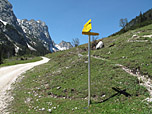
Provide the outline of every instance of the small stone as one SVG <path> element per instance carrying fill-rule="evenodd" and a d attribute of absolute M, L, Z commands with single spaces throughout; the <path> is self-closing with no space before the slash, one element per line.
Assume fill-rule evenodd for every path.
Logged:
<path fill-rule="evenodd" d="M 67 69 L 69 69 L 69 67 L 64 67 Z"/>
<path fill-rule="evenodd" d="M 78 57 L 82 57 L 83 55 L 82 54 L 78 54 Z"/>
<path fill-rule="evenodd" d="M 38 96 L 37 92 L 34 96 Z"/>
<path fill-rule="evenodd" d="M 123 59 L 125 59 L 125 56 L 122 56 Z"/>
<path fill-rule="evenodd" d="M 48 109 L 48 112 L 52 112 L 52 109 Z"/>
<path fill-rule="evenodd" d="M 58 86 L 60 87 L 57 87 L 57 91 L 58 90 L 62 87 Z"/>
<path fill-rule="evenodd" d="M 12 101 L 14 98 L 15 97 L 11 97 Z"/>
<path fill-rule="evenodd" d="M 54 98 L 57 98 L 57 96 L 54 96 Z"/>
<path fill-rule="evenodd" d="M 85 63 L 88 63 L 88 61 L 85 61 Z"/>
<path fill-rule="evenodd" d="M 43 111 L 46 109 L 44 108 L 40 109 Z"/>
<path fill-rule="evenodd" d="M 102 95 L 102 97 L 105 97 L 105 95 Z"/>
<path fill-rule="evenodd" d="M 132 37 L 133 38 L 137 38 L 138 37 L 135 33 Z"/>

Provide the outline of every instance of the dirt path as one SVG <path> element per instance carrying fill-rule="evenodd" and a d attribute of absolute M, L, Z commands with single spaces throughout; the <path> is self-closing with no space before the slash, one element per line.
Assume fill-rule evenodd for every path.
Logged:
<path fill-rule="evenodd" d="M 133 76 L 136 76 L 138 78 L 139 82 L 139 84 L 143 86 L 149 91 L 150 95 L 150 97 L 145 99 L 147 100 L 145 101 L 152 102 L 152 81 L 149 77 L 148 79 L 148 76 L 144 75 L 140 75 L 142 74 L 138 71 L 135 72 L 135 73 L 130 69 L 120 64 L 116 64 L 116 66 L 120 66 L 123 70 Z"/>
<path fill-rule="evenodd" d="M 10 89 L 11 89 L 11 84 L 15 82 L 15 81 L 21 74 L 34 67 L 35 66 L 43 64 L 49 62 L 47 61 L 51 60 L 45 57 L 41 57 L 43 58 L 43 60 L 36 62 L 29 63 L 23 64 L 21 64 L 10 66 L 0 68 L 0 112 L 4 114 L 5 113 L 6 113 L 5 109 L 8 105 L 9 101 L 11 101 L 13 99 L 10 94 L 6 91 Z"/>
<path fill-rule="evenodd" d="M 138 78 L 139 82 L 139 84 L 143 86 L 149 91 L 150 97 L 145 99 L 146 101 L 151 102 L 152 102 L 152 81 L 149 77 L 148 79 L 148 76 L 144 75 L 140 75 L 142 74 L 138 71 L 134 72 L 130 69 L 125 66 L 124 66 L 120 64 L 115 64 L 115 65 L 120 67 L 126 72 L 133 76 L 136 76 Z M 94 56 L 90 56 L 96 59 L 99 59 L 105 61 L 109 61 L 109 60 L 102 58 Z"/>

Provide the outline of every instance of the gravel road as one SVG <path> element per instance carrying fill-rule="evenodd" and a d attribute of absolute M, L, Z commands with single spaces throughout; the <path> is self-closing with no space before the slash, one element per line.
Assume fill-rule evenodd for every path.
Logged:
<path fill-rule="evenodd" d="M 34 67 L 35 66 L 43 64 L 49 62 L 47 61 L 51 60 L 45 57 L 41 57 L 43 58 L 43 60 L 36 62 L 29 63 L 23 64 L 21 64 L 10 66 L 0 68 L 0 112 L 4 114 L 8 113 L 5 111 L 7 110 L 5 110 L 8 105 L 9 101 L 11 101 L 13 99 L 10 94 L 6 91 L 10 89 L 11 89 L 11 84 L 15 82 L 15 81 L 21 74 Z"/>

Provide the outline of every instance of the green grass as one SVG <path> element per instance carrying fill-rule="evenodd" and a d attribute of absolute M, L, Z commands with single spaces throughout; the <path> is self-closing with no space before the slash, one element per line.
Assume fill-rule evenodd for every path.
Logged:
<path fill-rule="evenodd" d="M 41 57 L 13 57 L 9 59 L 5 59 L 3 62 L 4 63 L 0 65 L 0 67 L 8 66 L 12 65 L 21 64 L 32 62 L 35 62 L 43 59 Z M 20 59 L 22 58 L 23 60 Z"/>
<path fill-rule="evenodd" d="M 142 28 L 129 32 L 128 32 L 122 35 L 114 37 L 106 38 L 108 39 L 103 39 L 103 42 L 105 42 L 108 40 L 116 40 L 114 41 L 115 45 L 114 46 L 109 48 L 110 47 L 104 47 L 106 48 L 98 51 L 94 51 L 93 54 L 97 56 L 100 56 L 104 58 L 107 58 L 112 61 L 117 63 L 122 64 L 125 66 L 129 67 L 130 69 L 134 69 L 138 68 L 142 74 L 147 75 L 151 78 L 152 78 L 152 58 L 152 38 L 150 38 L 149 37 L 148 42 L 127 42 L 132 36 L 134 34 L 139 31 L 144 30 L 146 33 L 148 30 L 151 35 L 152 33 L 152 25 L 150 25 L 140 29 Z M 145 39 L 140 39 L 143 40 Z M 145 40 L 147 40 L 146 38 Z"/>
<path fill-rule="evenodd" d="M 14 99 L 10 105 L 10 109 L 11 113 L 22 114 L 20 113 L 37 114 L 49 114 L 48 109 L 52 109 L 52 113 L 57 114 L 152 114 L 152 103 L 147 103 L 145 100 L 149 95 L 148 91 L 144 87 L 139 85 L 139 80 L 135 77 L 130 75 L 114 64 L 121 64 L 128 67 L 132 69 L 140 68 L 140 71 L 150 77 L 152 76 L 151 70 L 152 66 L 150 63 L 152 59 L 152 49 L 151 51 L 152 44 L 149 42 L 142 43 L 136 42 L 135 43 L 127 42 L 130 37 L 134 34 L 140 30 L 147 30 L 147 28 L 149 32 L 152 25 L 146 27 L 131 31 L 124 34 L 102 39 L 105 44 L 105 48 L 99 50 L 95 50 L 91 52 L 92 55 L 99 56 L 102 58 L 108 59 L 108 61 L 104 61 L 99 59 L 91 58 L 91 97 L 92 103 L 90 107 L 87 107 L 87 94 L 88 70 L 87 72 L 88 67 L 86 62 L 87 60 L 87 56 L 86 45 L 83 45 L 77 48 L 73 48 L 69 50 L 46 55 L 46 57 L 52 59 L 48 63 L 35 67 L 34 70 L 28 72 L 24 74 L 21 81 L 20 81 L 14 85 L 14 89 L 12 92 Z M 124 96 L 123 94 L 114 96 L 117 92 L 112 89 L 112 87 L 120 88 L 122 90 L 126 89 L 126 92 L 132 96 L 128 97 Z M 78 56 L 78 54 L 82 54 L 85 56 Z M 42 107 L 44 110 L 42 111 Z"/>

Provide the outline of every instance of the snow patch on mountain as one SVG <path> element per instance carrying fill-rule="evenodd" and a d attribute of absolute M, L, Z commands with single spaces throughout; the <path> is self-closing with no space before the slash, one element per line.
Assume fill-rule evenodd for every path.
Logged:
<path fill-rule="evenodd" d="M 6 27 L 7 24 L 8 23 L 0 19 L 0 20 Z"/>
<path fill-rule="evenodd" d="M 61 47 L 60 45 L 55 45 L 59 50 L 64 51 L 62 50 L 67 50 L 69 48 L 65 47 Z"/>
<path fill-rule="evenodd" d="M 17 54 L 18 53 L 20 48 L 16 45 L 14 43 L 15 49 L 15 53 Z"/>
<path fill-rule="evenodd" d="M 38 51 L 35 49 L 27 43 L 28 48 L 33 51 Z"/>

